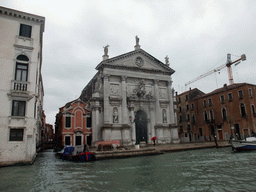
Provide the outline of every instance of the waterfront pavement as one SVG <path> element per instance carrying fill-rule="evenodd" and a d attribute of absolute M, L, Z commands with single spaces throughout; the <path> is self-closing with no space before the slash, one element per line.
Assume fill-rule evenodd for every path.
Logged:
<path fill-rule="evenodd" d="M 189 150 L 201 149 L 210 148 L 215 148 L 216 146 L 215 142 L 191 142 L 189 143 L 169 144 L 159 144 L 154 146 L 153 144 L 142 145 L 141 144 L 139 149 L 135 149 L 135 146 L 131 146 L 117 149 L 108 151 L 97 151 L 96 148 L 90 150 L 92 153 L 93 151 L 95 156 L 97 160 L 101 159 L 118 158 L 130 157 L 146 155 L 152 155 L 161 154 L 167 152 L 175 152 Z M 229 147 L 231 146 L 229 142 L 230 141 L 218 141 L 217 143 L 219 148 L 222 147 Z"/>

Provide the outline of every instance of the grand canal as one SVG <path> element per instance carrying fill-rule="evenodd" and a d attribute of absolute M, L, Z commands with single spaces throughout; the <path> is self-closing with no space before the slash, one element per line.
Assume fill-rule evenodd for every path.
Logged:
<path fill-rule="evenodd" d="M 238 153 L 232 152 L 230 147 L 229 148 L 194 150 L 181 152 L 167 153 L 162 155 L 138 157 L 122 159 L 101 160 L 101 161 L 77 163 L 64 161 L 57 159 L 51 150 L 39 153 L 35 163 L 31 166 L 16 166 L 0 168 L 0 191 L 25 191 L 33 191 L 97 191 L 192 191 L 256 191 L 256 152 Z"/>

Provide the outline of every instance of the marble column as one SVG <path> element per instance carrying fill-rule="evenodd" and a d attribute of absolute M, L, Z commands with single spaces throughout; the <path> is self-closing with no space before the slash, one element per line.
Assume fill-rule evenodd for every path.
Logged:
<path fill-rule="evenodd" d="M 126 87 L 126 82 L 127 78 L 126 76 L 122 76 L 122 90 L 121 94 L 122 98 L 122 124 L 128 124 L 128 113 L 127 102 Z"/>
<path fill-rule="evenodd" d="M 110 118 L 111 120 L 110 116 L 111 118 L 110 114 L 112 114 L 111 109 L 110 111 L 109 96 L 110 95 L 109 92 L 110 87 L 109 84 L 109 75 L 104 75 L 104 99 L 103 97 L 104 101 L 104 124 L 110 124 Z"/>
<path fill-rule="evenodd" d="M 156 124 L 161 124 L 161 115 L 160 117 L 161 113 L 160 106 L 159 97 L 159 93 L 158 82 L 160 81 L 155 79 L 154 82 L 155 97 L 156 99 L 155 112 L 156 122 L 155 120 Z"/>

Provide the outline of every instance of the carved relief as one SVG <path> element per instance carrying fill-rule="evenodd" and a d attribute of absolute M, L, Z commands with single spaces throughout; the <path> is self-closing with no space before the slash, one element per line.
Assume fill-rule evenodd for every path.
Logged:
<path fill-rule="evenodd" d="M 160 99 L 166 99 L 167 97 L 167 92 L 166 88 L 159 88 L 159 95 Z"/>
<path fill-rule="evenodd" d="M 110 87 L 110 94 L 113 95 L 120 95 L 120 93 L 119 84 L 111 84 Z"/>

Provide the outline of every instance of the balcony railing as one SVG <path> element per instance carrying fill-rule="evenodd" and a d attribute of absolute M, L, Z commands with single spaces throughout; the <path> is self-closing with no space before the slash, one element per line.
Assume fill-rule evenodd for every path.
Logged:
<path fill-rule="evenodd" d="M 14 80 L 13 82 L 12 80 L 12 90 L 15 91 L 23 92 L 27 92 L 28 88 L 28 82 L 22 81 L 18 81 Z"/>

